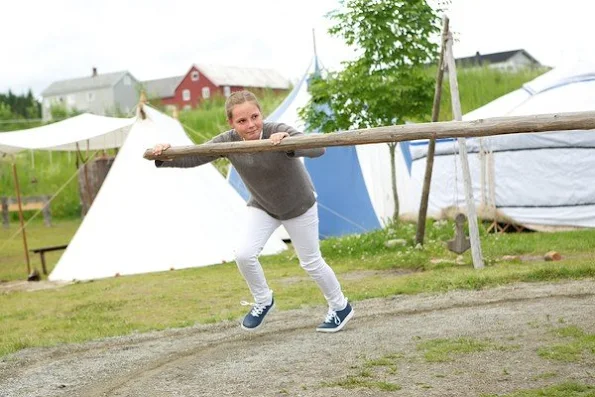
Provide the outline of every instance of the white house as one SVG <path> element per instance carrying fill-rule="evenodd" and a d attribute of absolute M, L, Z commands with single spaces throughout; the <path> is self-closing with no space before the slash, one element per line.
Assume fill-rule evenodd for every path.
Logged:
<path fill-rule="evenodd" d="M 54 82 L 42 92 L 42 118 L 46 121 L 51 119 L 51 107 L 57 105 L 69 110 L 92 113 L 98 115 L 110 115 L 127 114 L 137 105 L 140 86 L 138 82 L 129 71 L 124 71 L 102 74 L 97 74 L 97 69 L 93 68 L 90 76 L 58 81 Z"/>
<path fill-rule="evenodd" d="M 543 66 L 536 59 L 523 49 L 518 49 L 516 50 L 486 54 L 481 54 L 477 51 L 475 55 L 456 59 L 457 67 L 480 67 L 485 66 L 498 69 L 513 71 L 525 68 L 534 68 Z"/>

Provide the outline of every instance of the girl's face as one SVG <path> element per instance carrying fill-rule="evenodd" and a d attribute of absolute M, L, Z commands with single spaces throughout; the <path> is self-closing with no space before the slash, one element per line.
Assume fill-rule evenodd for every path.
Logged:
<path fill-rule="evenodd" d="M 243 140 L 259 140 L 263 125 L 263 121 L 261 111 L 255 103 L 251 102 L 244 102 L 244 103 L 236 105 L 232 108 L 232 116 L 228 121 L 231 127 L 240 135 Z"/>

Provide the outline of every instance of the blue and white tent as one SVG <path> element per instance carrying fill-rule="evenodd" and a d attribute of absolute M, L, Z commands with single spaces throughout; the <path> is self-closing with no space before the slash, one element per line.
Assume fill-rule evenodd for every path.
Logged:
<path fill-rule="evenodd" d="M 467 139 L 474 198 L 481 217 L 491 219 L 497 216 L 537 230 L 564 227 L 595 227 L 595 131 L 561 131 L 556 132 L 506 135 Z M 474 120 L 482 118 L 587 111 L 595 111 L 595 64 L 579 63 L 565 67 L 556 68 L 540 76 L 517 90 L 465 115 L 463 120 Z M 465 210 L 464 188 L 456 140 L 444 140 L 437 143 L 428 211 L 429 216 L 439 218 L 454 207 Z M 426 164 L 427 142 L 412 142 L 411 148 L 412 170 L 411 192 L 416 199 L 420 197 Z M 409 210 L 416 211 L 419 207 L 419 198 Z"/>
<path fill-rule="evenodd" d="M 305 158 L 303 160 L 315 187 L 319 209 L 320 224 L 319 229 L 320 238 L 362 233 L 381 228 L 391 219 L 394 206 L 390 181 L 390 167 L 387 144 L 373 144 L 375 145 L 331 147 L 327 148 L 325 155 L 315 159 Z M 308 90 L 309 77 L 319 72 L 318 62 L 315 57 L 311 62 L 306 72 L 285 100 L 266 120 L 272 122 L 283 122 L 307 133 L 317 133 L 308 128 L 298 114 L 298 109 L 306 105 L 310 97 Z M 231 167 L 228 176 L 228 180 L 245 200 L 249 199 L 249 194 L 235 170 Z M 396 166 L 404 169 L 404 162 L 400 159 L 401 163 Z"/>

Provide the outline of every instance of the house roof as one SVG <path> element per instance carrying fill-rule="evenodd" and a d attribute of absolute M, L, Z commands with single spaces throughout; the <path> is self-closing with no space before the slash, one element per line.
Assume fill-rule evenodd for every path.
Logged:
<path fill-rule="evenodd" d="M 175 76 L 172 77 L 143 81 L 142 84 L 149 98 L 154 97 L 162 98 L 166 98 L 173 97 L 175 93 L 176 88 L 185 76 Z"/>
<path fill-rule="evenodd" d="M 127 71 L 115 72 L 102 74 L 98 74 L 95 76 L 91 76 L 57 81 L 53 83 L 40 94 L 43 96 L 49 96 L 96 89 L 113 86 L 125 75 L 130 73 Z"/>
<path fill-rule="evenodd" d="M 251 68 L 222 66 L 207 64 L 195 64 L 195 67 L 204 74 L 217 86 L 238 86 L 254 88 L 263 88 L 286 89 L 290 89 L 290 81 L 282 76 L 280 73 L 272 69 Z"/>
<path fill-rule="evenodd" d="M 535 65 L 540 63 L 532 56 L 528 52 L 523 49 L 514 50 L 494 53 L 486 54 L 481 54 L 478 52 L 473 56 L 458 58 L 456 60 L 457 63 L 470 64 L 477 64 L 490 63 L 492 64 L 504 62 L 506 61 L 515 55 L 521 53 L 530 59 Z"/>

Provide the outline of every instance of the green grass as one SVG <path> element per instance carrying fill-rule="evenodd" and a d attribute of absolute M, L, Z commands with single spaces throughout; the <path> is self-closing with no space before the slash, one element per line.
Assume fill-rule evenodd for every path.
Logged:
<path fill-rule="evenodd" d="M 104 279 L 75 284 L 56 289 L 30 292 L 11 292 L 0 295 L 0 356 L 31 346 L 48 346 L 62 343 L 87 341 L 105 337 L 177 327 L 184 327 L 199 323 L 205 324 L 240 318 L 245 309 L 239 305 L 239 300 L 250 300 L 249 292 L 234 263 L 214 266 Z M 415 231 L 414 225 L 404 224 L 363 235 L 324 240 L 321 246 L 324 256 L 336 272 L 349 298 L 354 301 L 370 298 L 427 292 L 436 293 L 459 289 L 479 289 L 517 282 L 552 281 L 595 277 L 595 257 L 590 248 L 595 240 L 595 230 L 554 233 L 530 233 L 495 235 L 482 235 L 484 254 L 491 264 L 481 271 L 473 269 L 469 251 L 463 255 L 464 264 L 454 264 L 455 255 L 445 249 L 444 242 L 452 237 L 452 224 L 434 223 L 428 221 L 427 244 L 422 251 L 411 246 L 386 248 L 383 243 L 389 238 L 403 238 L 413 242 Z M 326 304 L 316 286 L 300 267 L 293 251 L 289 250 L 279 255 L 261 258 L 271 287 L 281 298 L 278 303 L 279 310 L 285 310 Z M 79 223 L 75 221 L 59 221 L 50 230 L 36 221 L 28 231 L 30 246 L 62 243 L 68 240 Z M 0 280 L 23 280 L 27 274 L 23 259 L 21 242 L 18 235 L 2 251 L 0 266 Z M 502 262 L 497 259 L 513 250 L 518 254 L 541 255 L 553 247 L 562 253 L 563 261 Z M 13 228 L 8 231 L 0 229 L 0 246 L 5 243 L 5 238 L 17 230 Z M 453 259 L 452 264 L 431 264 L 433 258 Z M 59 257 L 58 253 L 48 258 L 50 272 Z M 526 238 L 531 244 L 522 244 Z"/>
<path fill-rule="evenodd" d="M 393 383 L 382 381 L 372 380 L 368 379 L 370 376 L 365 374 L 361 375 L 357 376 L 348 376 L 345 378 L 335 382 L 324 382 L 322 385 L 325 387 L 339 387 L 347 389 L 365 388 L 369 389 L 373 389 L 381 391 L 396 391 L 401 389 L 401 386 Z"/>
<path fill-rule="evenodd" d="M 80 216 L 80 203 L 78 187 L 76 154 L 72 153 L 52 152 L 36 150 L 37 151 L 23 151 L 18 153 L 13 157 L 16 165 L 20 188 L 22 196 L 55 195 L 59 190 L 60 192 L 52 202 L 51 207 L 52 216 L 60 218 Z M 13 159 L 7 157 L 0 162 L 0 195 L 16 197 L 12 167 Z M 26 211 L 25 216 L 26 220 L 34 215 L 35 211 Z M 18 220 L 17 214 L 13 213 L 11 218 L 13 222 Z"/>
<path fill-rule="evenodd" d="M 368 360 L 364 363 L 364 367 L 369 368 L 374 368 L 385 367 L 388 373 L 397 373 L 397 364 L 399 360 L 403 358 L 403 354 L 394 354 L 389 354 L 377 359 Z"/>
<path fill-rule="evenodd" d="M 490 341 L 486 340 L 478 340 L 471 338 L 459 338 L 455 339 L 434 339 L 422 342 L 417 344 L 417 349 L 423 352 L 425 360 L 429 362 L 443 362 L 452 361 L 459 355 L 494 350 L 498 350 L 509 349 L 506 347 L 497 345 Z"/>
<path fill-rule="evenodd" d="M 589 334 L 575 326 L 569 326 L 567 327 L 558 328 L 553 331 L 557 336 L 567 340 L 568 342 L 539 348 L 538 353 L 539 356 L 550 360 L 568 362 L 573 362 L 580 361 L 585 354 L 595 355 L 595 334 Z"/>
<path fill-rule="evenodd" d="M 23 240 L 22 235 L 19 231 L 20 225 L 18 221 L 12 221 L 8 229 L 0 227 L 0 281 L 17 280 L 22 280 L 28 275 L 23 246 Z M 69 242 L 73 236 L 80 224 L 80 219 L 54 219 L 51 227 L 46 227 L 43 223 L 43 219 L 37 218 L 26 228 L 26 234 L 27 244 L 29 249 L 45 246 L 61 245 Z M 51 271 L 64 251 L 54 251 L 45 254 L 48 265 L 48 271 Z M 41 274 L 41 265 L 40 258 L 38 254 L 29 253 L 31 264 L 31 268 L 37 268 Z"/>
<path fill-rule="evenodd" d="M 491 69 L 486 66 L 482 68 L 461 68 L 457 69 L 457 75 L 462 114 L 465 114 L 486 104 L 500 97 L 521 87 L 525 83 L 532 80 L 547 71 L 546 69 L 527 69 L 512 73 L 495 69 Z M 441 101 L 439 120 L 444 121 L 453 120 L 450 90 L 447 76 L 445 76 Z"/>
<path fill-rule="evenodd" d="M 354 375 L 349 375 L 336 381 L 326 382 L 321 383 L 323 387 L 339 387 L 347 389 L 366 388 L 381 391 L 394 391 L 401 390 L 402 386 L 382 379 L 387 375 L 393 375 L 397 373 L 397 362 L 404 357 L 399 353 L 393 353 L 374 359 L 366 359 L 361 366 L 351 367 L 359 372 Z"/>
<path fill-rule="evenodd" d="M 591 386 L 570 382 L 538 389 L 523 390 L 503 395 L 498 394 L 483 394 L 482 397 L 595 397 L 595 387 Z"/>

